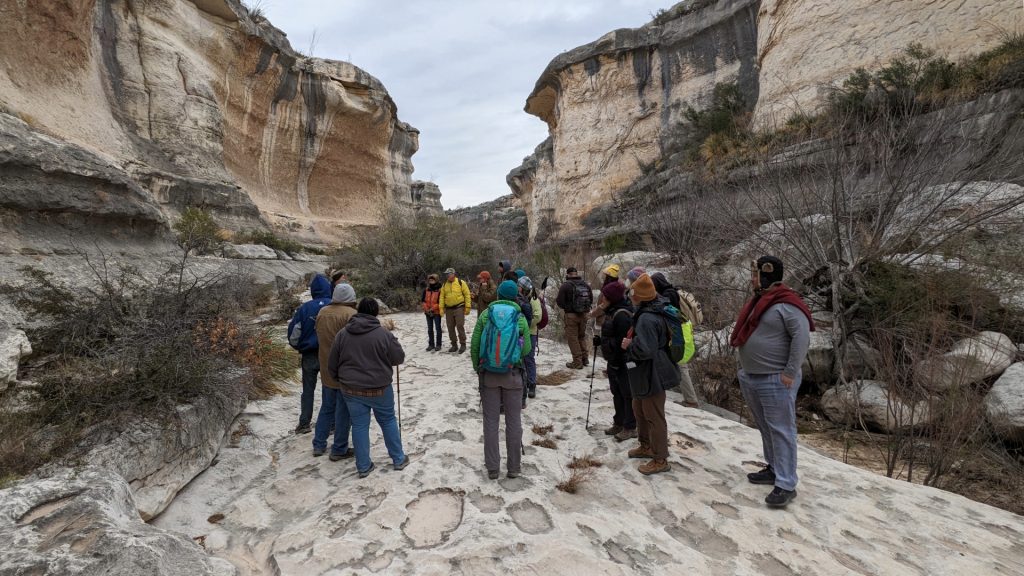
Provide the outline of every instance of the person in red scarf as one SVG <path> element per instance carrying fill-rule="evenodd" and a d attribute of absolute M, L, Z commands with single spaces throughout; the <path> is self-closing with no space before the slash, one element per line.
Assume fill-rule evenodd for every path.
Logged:
<path fill-rule="evenodd" d="M 763 454 L 768 466 L 761 470 L 747 475 L 751 483 L 775 486 L 765 499 L 769 507 L 784 508 L 796 497 L 797 463 L 796 399 L 801 379 L 801 368 L 809 346 L 809 332 L 815 330 L 811 312 L 800 296 L 783 282 L 783 263 L 778 257 L 764 255 L 752 264 L 751 280 L 755 295 L 743 306 L 730 339 L 730 344 L 738 349 L 740 367 L 738 374 L 742 392 L 762 436 Z"/>

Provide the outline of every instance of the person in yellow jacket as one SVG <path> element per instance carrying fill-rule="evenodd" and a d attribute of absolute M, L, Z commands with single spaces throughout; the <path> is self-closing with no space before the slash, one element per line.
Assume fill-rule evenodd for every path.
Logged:
<path fill-rule="evenodd" d="M 448 268 L 445 272 L 448 280 L 442 285 L 439 301 L 439 310 L 446 320 L 451 346 L 447 352 L 463 354 L 467 348 L 467 340 L 465 326 L 465 318 L 471 310 L 472 300 L 468 284 L 463 280 L 457 277 L 456 272 L 453 268 Z M 459 346 L 455 346 L 458 340 Z M 458 338 L 456 340 L 456 330 Z"/>

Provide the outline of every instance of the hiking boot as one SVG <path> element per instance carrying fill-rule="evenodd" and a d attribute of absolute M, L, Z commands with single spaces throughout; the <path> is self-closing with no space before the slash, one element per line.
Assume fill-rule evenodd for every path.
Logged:
<path fill-rule="evenodd" d="M 614 435 L 614 439 L 618 442 L 622 442 L 630 439 L 637 438 L 638 434 L 636 429 L 624 429 Z"/>
<path fill-rule="evenodd" d="M 585 367 L 589 366 L 590 364 L 589 358 L 587 358 L 585 357 L 582 361 L 582 365 Z"/>
<path fill-rule="evenodd" d="M 523 399 L 521 409 L 525 410 L 527 407 L 527 403 L 526 399 Z"/>
<path fill-rule="evenodd" d="M 350 447 L 345 453 L 339 454 L 332 451 L 329 457 L 330 461 L 334 462 L 346 459 L 354 458 L 354 450 Z"/>
<path fill-rule="evenodd" d="M 531 399 L 536 397 L 536 389 L 534 388 L 529 388 L 528 391 L 528 398 L 532 398 Z"/>
<path fill-rule="evenodd" d="M 434 350 L 434 346 L 432 345 L 428 345 L 428 347 L 426 347 L 425 351 L 430 352 Z"/>
<path fill-rule="evenodd" d="M 360 478 L 364 478 L 368 476 L 375 468 L 375 466 L 371 461 L 371 464 L 369 468 L 368 468 L 364 471 L 358 471 L 358 477 Z"/>
<path fill-rule="evenodd" d="M 613 436 L 623 431 L 623 427 L 616 424 L 604 430 L 604 434 L 607 435 Z"/>
<path fill-rule="evenodd" d="M 313 448 L 312 456 L 316 457 L 320 457 L 322 456 L 326 453 L 326 449 L 317 448 Z"/>
<path fill-rule="evenodd" d="M 402 461 L 397 464 L 392 464 L 395 471 L 402 470 L 408 465 L 410 460 L 408 455 L 405 455 Z"/>
<path fill-rule="evenodd" d="M 466 345 L 464 344 L 463 344 L 459 347 L 458 352 L 460 354 L 465 353 L 467 349 Z"/>
<path fill-rule="evenodd" d="M 771 466 L 768 466 L 757 472 L 747 474 L 748 481 L 753 484 L 768 485 L 774 485 L 776 478 L 774 471 Z"/>
<path fill-rule="evenodd" d="M 650 475 L 669 471 L 671 468 L 667 460 L 663 459 L 652 459 L 646 463 L 638 466 L 638 471 L 645 475 Z"/>
<path fill-rule="evenodd" d="M 492 471 L 488 471 L 488 478 L 491 480 L 496 480 L 498 479 L 500 474 L 498 470 L 494 470 Z"/>
<path fill-rule="evenodd" d="M 628 453 L 628 458 L 654 458 L 654 454 L 650 447 L 642 444 L 637 447 L 632 449 Z"/>
<path fill-rule="evenodd" d="M 684 407 L 695 408 L 699 408 L 700 406 L 699 402 L 689 402 L 685 401 L 681 403 Z"/>
<path fill-rule="evenodd" d="M 784 508 L 795 498 L 797 494 L 796 490 L 786 490 L 776 486 L 771 493 L 766 496 L 765 501 L 769 508 Z"/>
<path fill-rule="evenodd" d="M 507 478 L 510 479 L 514 479 L 519 477 L 521 472 L 517 471 L 508 471 L 507 474 Z"/>
<path fill-rule="evenodd" d="M 311 424 L 301 424 L 294 429 L 294 433 L 298 435 L 310 433 L 312 430 Z"/>
<path fill-rule="evenodd" d="M 579 370 L 583 368 L 583 365 L 575 361 L 571 361 L 566 363 L 566 367 L 572 369 Z"/>
<path fill-rule="evenodd" d="M 454 353 L 458 352 L 458 348 L 457 346 L 453 344 L 448 350 L 448 353 Z"/>

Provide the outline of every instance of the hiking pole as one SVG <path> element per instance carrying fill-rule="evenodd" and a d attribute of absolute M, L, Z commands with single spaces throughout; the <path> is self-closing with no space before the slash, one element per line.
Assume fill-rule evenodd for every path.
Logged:
<path fill-rule="evenodd" d="M 592 365 L 592 369 L 590 377 L 590 390 L 588 394 L 588 403 L 585 427 L 589 434 L 589 418 L 591 407 L 593 388 L 593 384 L 596 371 L 597 346 L 593 346 L 594 349 Z M 596 318 L 594 324 L 596 332 L 597 329 Z"/>

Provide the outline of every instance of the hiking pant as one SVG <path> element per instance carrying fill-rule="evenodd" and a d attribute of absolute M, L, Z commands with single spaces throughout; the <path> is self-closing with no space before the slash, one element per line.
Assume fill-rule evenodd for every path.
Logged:
<path fill-rule="evenodd" d="M 528 390 L 535 390 L 537 382 L 536 353 L 537 349 L 538 335 L 530 334 L 531 346 L 531 350 L 529 354 L 523 358 L 525 370 L 525 377 Z"/>
<path fill-rule="evenodd" d="M 688 365 L 684 364 L 678 365 L 680 377 L 680 391 L 683 395 L 684 401 L 688 403 L 699 404 L 699 399 L 692 381 Z"/>
<path fill-rule="evenodd" d="M 632 430 L 637 428 L 637 423 L 632 404 L 632 397 L 626 366 L 614 367 L 609 365 L 607 369 L 614 408 L 613 424 L 620 426 L 625 429 Z"/>
<path fill-rule="evenodd" d="M 566 312 L 565 315 L 565 332 L 568 345 L 572 355 L 573 361 L 581 365 L 585 363 L 589 362 L 586 339 L 587 314 Z"/>
<path fill-rule="evenodd" d="M 663 391 L 655 395 L 642 398 L 633 398 L 632 404 L 636 419 L 638 438 L 641 445 L 649 446 L 654 455 L 654 459 L 663 460 L 668 459 L 668 447 L 667 424 L 665 416 L 665 409 L 666 393 Z"/>
<path fill-rule="evenodd" d="M 445 310 L 445 314 L 449 336 L 453 346 L 458 342 L 462 346 L 466 346 L 465 315 L 465 307 L 459 306 L 458 308 Z M 458 338 L 456 338 L 456 328 L 458 332 L 457 333 Z"/>
<path fill-rule="evenodd" d="M 313 350 L 301 353 L 302 392 L 300 398 L 300 408 L 299 427 L 306 426 L 311 422 L 318 377 L 320 368 L 318 350 Z"/>
<path fill-rule="evenodd" d="M 765 461 L 774 470 L 776 477 L 775 486 L 787 490 L 794 490 L 798 482 L 797 463 L 796 397 L 801 383 L 801 374 L 798 373 L 792 386 L 788 388 L 781 383 L 781 374 L 748 374 L 740 368 L 738 375 L 742 393 L 761 434 Z"/>
<path fill-rule="evenodd" d="M 522 436 L 521 410 L 523 379 L 521 368 L 513 368 L 509 373 L 481 372 L 481 391 L 483 410 L 484 448 L 485 465 L 488 471 L 499 471 L 501 458 L 498 435 L 500 412 L 503 404 L 505 421 L 506 471 L 517 473 L 521 471 Z"/>
<path fill-rule="evenodd" d="M 316 423 L 312 444 L 314 449 L 326 450 L 328 437 L 333 429 L 334 435 L 331 451 L 333 454 L 342 455 L 346 453 L 349 447 L 349 438 L 351 427 L 349 411 L 340 390 L 330 388 L 326 386 L 322 386 L 321 404 Z"/>
<path fill-rule="evenodd" d="M 405 459 L 399 428 L 395 414 L 395 399 L 393 386 L 389 385 L 382 396 L 370 397 L 342 394 L 352 420 L 352 439 L 356 460 L 356 467 L 359 472 L 367 472 L 371 467 L 369 430 L 371 411 L 381 429 L 385 445 L 393 464 L 399 464 Z"/>
<path fill-rule="evenodd" d="M 441 320 L 441 316 L 437 314 L 426 315 L 425 313 L 429 338 L 428 343 L 430 347 L 441 347 L 443 343 Z"/>

